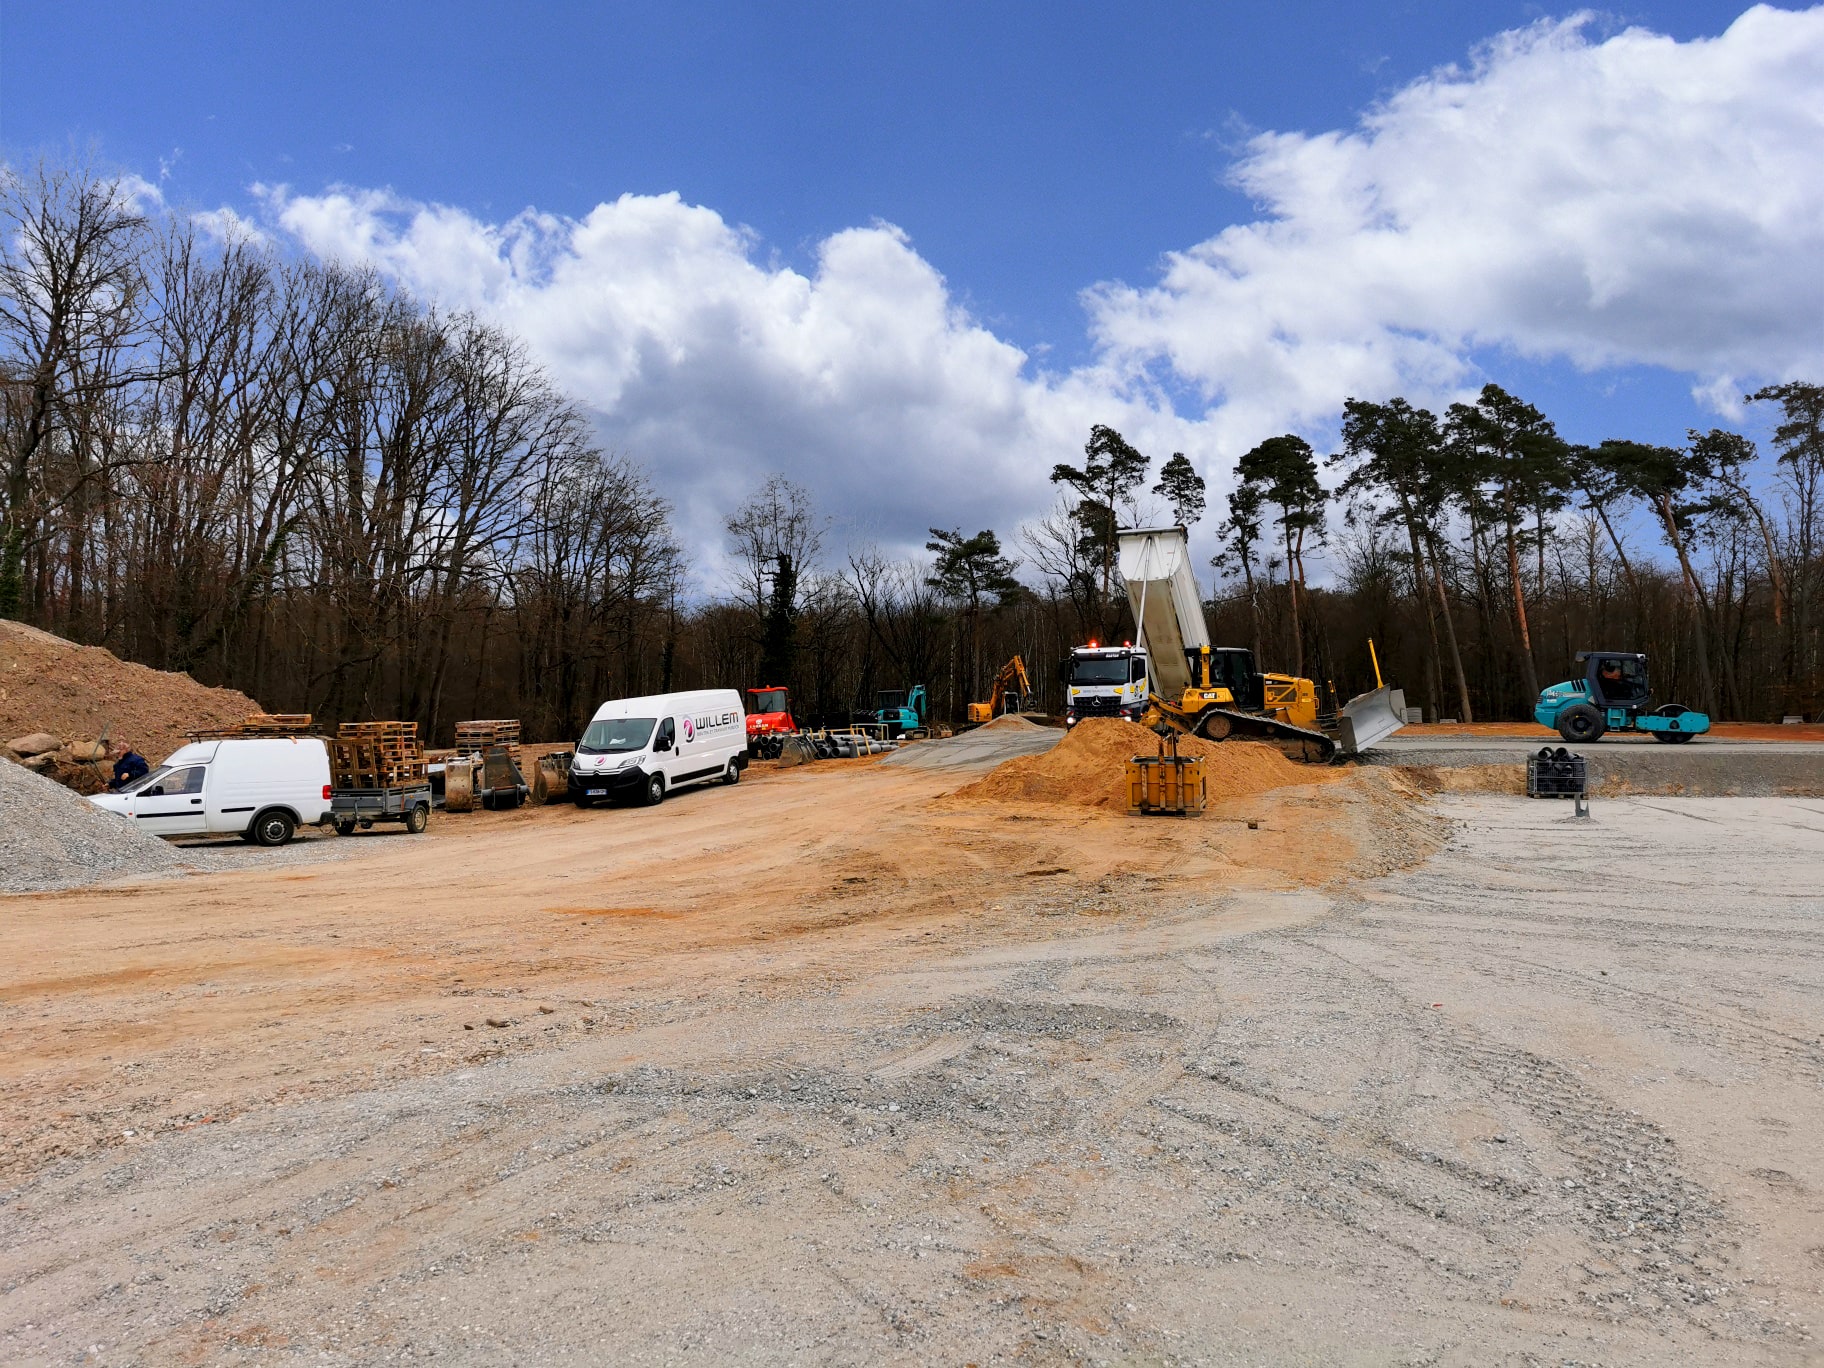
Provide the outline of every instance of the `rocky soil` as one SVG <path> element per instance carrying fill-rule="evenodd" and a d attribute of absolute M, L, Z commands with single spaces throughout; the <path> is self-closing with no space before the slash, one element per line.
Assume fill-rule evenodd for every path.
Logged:
<path fill-rule="evenodd" d="M 154 765 L 183 743 L 189 730 L 235 725 L 260 708 L 256 702 L 238 691 L 204 686 L 185 674 L 160 671 L 122 660 L 103 648 L 83 646 L 17 622 L 0 619 L 0 743 L 23 734 L 47 732 L 65 741 L 95 741 L 105 730 L 113 741 L 128 741 Z"/>

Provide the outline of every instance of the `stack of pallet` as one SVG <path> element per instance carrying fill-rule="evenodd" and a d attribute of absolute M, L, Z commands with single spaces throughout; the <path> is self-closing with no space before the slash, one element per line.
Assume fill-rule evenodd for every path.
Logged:
<path fill-rule="evenodd" d="M 282 714 L 254 713 L 244 719 L 235 730 L 237 734 L 244 736 L 292 736 L 310 733 L 313 718 L 311 714 Z"/>
<path fill-rule="evenodd" d="M 458 753 L 485 755 L 499 747 L 504 747 L 517 766 L 521 757 L 521 722 L 517 719 L 458 721 L 455 731 L 455 748 Z"/>
<path fill-rule="evenodd" d="M 391 721 L 340 724 L 337 735 L 329 743 L 333 786 L 345 790 L 385 790 L 426 784 L 428 780 L 424 750 L 415 723 Z"/>
<path fill-rule="evenodd" d="M 186 733 L 189 740 L 196 741 L 247 738 L 288 738 L 314 735 L 312 728 L 312 714 L 278 714 L 254 713 L 237 723 L 226 726 L 191 730 Z"/>

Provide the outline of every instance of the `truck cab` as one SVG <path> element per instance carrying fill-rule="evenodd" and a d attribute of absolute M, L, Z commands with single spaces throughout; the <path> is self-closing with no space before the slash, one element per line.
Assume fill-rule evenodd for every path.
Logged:
<path fill-rule="evenodd" d="M 1146 650 L 1130 645 L 1104 647 L 1094 642 L 1074 649 L 1065 664 L 1066 700 L 1066 725 L 1073 726 L 1085 717 L 1113 717 L 1137 721 L 1145 711 L 1149 695 L 1149 670 Z"/>

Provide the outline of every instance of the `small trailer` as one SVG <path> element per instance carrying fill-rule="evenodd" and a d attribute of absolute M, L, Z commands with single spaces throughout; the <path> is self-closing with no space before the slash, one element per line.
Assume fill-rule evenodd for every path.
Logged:
<path fill-rule="evenodd" d="M 328 742 L 332 781 L 329 820 L 340 835 L 351 835 L 357 827 L 370 828 L 377 822 L 400 822 L 413 834 L 422 833 L 428 824 L 434 796 L 415 723 L 389 722 L 342 723 L 335 738 Z"/>
<path fill-rule="evenodd" d="M 377 822 L 401 822 L 411 834 L 422 833 L 428 825 L 432 804 L 432 793 L 429 782 L 398 788 L 332 790 L 330 819 L 339 835 L 352 835 L 357 827 L 369 829 Z"/>

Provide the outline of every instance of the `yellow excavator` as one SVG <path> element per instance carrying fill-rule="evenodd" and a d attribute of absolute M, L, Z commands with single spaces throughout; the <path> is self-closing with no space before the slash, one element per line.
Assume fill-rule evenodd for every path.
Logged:
<path fill-rule="evenodd" d="M 1322 763 L 1339 753 L 1354 754 L 1399 729 L 1404 720 L 1404 694 L 1381 685 L 1376 664 L 1377 688 L 1349 700 L 1328 729 L 1321 724 L 1316 686 L 1307 678 L 1259 672 L 1251 650 L 1210 646 L 1200 595 L 1191 567 L 1185 528 L 1122 529 L 1118 535 L 1120 567 L 1149 666 L 1149 699 L 1142 723 L 1219 741 L 1230 737 L 1271 741 L 1292 757 Z"/>
<path fill-rule="evenodd" d="M 1034 690 L 1022 657 L 1016 654 L 1001 667 L 988 689 L 988 701 L 979 703 L 972 702 L 967 705 L 967 722 L 972 726 L 984 724 L 999 716 L 1031 710 L 1034 700 Z"/>

